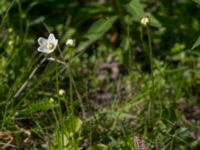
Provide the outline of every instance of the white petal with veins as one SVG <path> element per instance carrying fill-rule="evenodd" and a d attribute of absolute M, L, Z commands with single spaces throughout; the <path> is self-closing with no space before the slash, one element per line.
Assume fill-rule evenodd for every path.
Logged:
<path fill-rule="evenodd" d="M 47 44 L 47 40 L 45 38 L 41 37 L 39 39 L 38 37 L 38 42 L 40 46 L 42 45 L 46 45 Z"/>

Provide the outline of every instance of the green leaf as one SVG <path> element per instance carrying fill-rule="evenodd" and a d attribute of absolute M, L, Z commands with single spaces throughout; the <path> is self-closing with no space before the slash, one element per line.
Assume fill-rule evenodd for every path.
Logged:
<path fill-rule="evenodd" d="M 111 28 L 113 23 L 116 19 L 116 17 L 110 17 L 112 18 L 105 19 L 101 19 L 94 23 L 90 28 L 86 34 L 85 37 L 86 38 L 90 40 L 94 40 L 94 41 L 102 37 L 105 32 L 106 32 Z"/>
<path fill-rule="evenodd" d="M 162 26 L 162 25 L 158 19 L 157 21 L 157 18 L 151 14 L 147 15 L 149 14 L 146 15 L 149 16 L 150 20 L 150 25 L 154 27 L 161 28 Z"/>
<path fill-rule="evenodd" d="M 143 7 L 139 0 L 131 0 L 129 4 L 126 5 L 127 10 L 135 19 L 140 20 L 141 18 L 141 17 L 145 15 Z"/>
<path fill-rule="evenodd" d="M 108 148 L 106 145 L 102 144 L 97 144 L 92 146 L 88 148 L 86 149 L 88 150 L 107 150 Z"/>
<path fill-rule="evenodd" d="M 200 0 L 192 0 L 195 2 L 200 5 Z"/>
<path fill-rule="evenodd" d="M 191 49 L 193 50 L 194 49 L 200 45 L 200 35 L 194 44 Z"/>
<path fill-rule="evenodd" d="M 122 4 L 126 4 L 130 2 L 132 0 L 120 0 L 118 1 Z"/>
<path fill-rule="evenodd" d="M 86 39 L 86 41 L 80 43 L 79 48 L 78 46 L 78 51 L 81 51 L 85 49 L 90 45 L 99 39 L 111 28 L 113 24 L 116 21 L 117 17 L 115 16 L 111 16 L 113 17 L 110 17 L 106 19 L 101 19 L 92 24 L 91 26 L 85 34 L 86 35 L 82 38 Z"/>
<path fill-rule="evenodd" d="M 44 22 L 45 18 L 44 16 L 41 16 L 37 18 L 36 19 L 31 21 L 29 24 L 29 26 L 33 26 L 41 23 Z"/>
<path fill-rule="evenodd" d="M 132 15 L 134 21 L 139 22 L 140 22 L 141 18 L 145 16 L 149 16 L 151 24 L 151 26 L 157 27 L 160 28 L 162 26 L 160 22 L 151 14 L 149 13 L 145 13 L 144 8 L 140 1 L 138 0 L 131 0 L 130 3 L 128 3 L 125 7 L 128 12 Z"/>
<path fill-rule="evenodd" d="M 69 117 L 66 122 L 66 125 L 67 131 L 70 137 L 71 134 L 73 134 L 73 132 L 77 132 L 81 129 L 82 123 L 82 121 L 80 120 L 81 119 L 75 116 L 71 117 Z"/>
<path fill-rule="evenodd" d="M 74 19 L 76 23 L 76 27 L 74 28 L 81 28 L 81 27 L 84 23 L 85 22 L 91 21 L 91 17 L 99 14 L 109 13 L 112 12 L 113 7 L 112 9 L 112 7 L 107 5 L 108 6 L 101 5 L 103 4 L 96 3 L 92 3 L 88 5 L 83 7 L 82 9 L 81 7 L 79 14 L 78 12 L 78 16 L 77 14 Z"/>

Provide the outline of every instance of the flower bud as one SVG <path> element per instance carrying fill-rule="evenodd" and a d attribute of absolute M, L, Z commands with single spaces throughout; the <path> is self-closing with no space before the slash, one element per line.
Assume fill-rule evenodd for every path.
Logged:
<path fill-rule="evenodd" d="M 75 40 L 71 39 L 68 39 L 66 42 L 67 47 L 74 47 L 75 45 Z"/>
<path fill-rule="evenodd" d="M 58 92 L 60 96 L 64 96 L 65 95 L 65 91 L 62 89 L 60 89 L 59 92 Z"/>
<path fill-rule="evenodd" d="M 49 102 L 53 104 L 55 101 L 52 97 L 51 99 L 50 97 Z"/>
<path fill-rule="evenodd" d="M 143 16 L 145 17 L 142 17 L 140 21 L 141 25 L 145 27 L 149 25 L 150 23 L 150 18 L 147 16 Z"/>

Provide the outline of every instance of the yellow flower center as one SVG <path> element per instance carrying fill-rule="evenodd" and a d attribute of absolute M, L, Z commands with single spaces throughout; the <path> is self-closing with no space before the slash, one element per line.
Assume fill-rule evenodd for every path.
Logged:
<path fill-rule="evenodd" d="M 46 46 L 47 49 L 52 50 L 54 48 L 54 44 L 52 43 L 48 43 Z"/>

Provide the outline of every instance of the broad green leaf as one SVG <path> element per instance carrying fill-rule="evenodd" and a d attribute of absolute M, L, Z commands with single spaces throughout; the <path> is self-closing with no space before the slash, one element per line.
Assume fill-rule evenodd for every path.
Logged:
<path fill-rule="evenodd" d="M 199 4 L 200 6 L 200 0 L 192 0 L 195 2 Z"/>
<path fill-rule="evenodd" d="M 157 27 L 159 28 L 163 26 L 162 25 L 159 21 L 160 20 L 155 19 L 157 18 L 155 17 L 151 14 L 148 15 L 147 13 L 148 17 L 149 16 L 151 24 L 150 22 L 151 27 L 152 26 Z"/>
<path fill-rule="evenodd" d="M 101 19 L 92 24 L 91 26 L 85 34 L 86 35 L 82 38 L 87 39 L 83 42 L 81 42 L 78 48 L 78 51 L 84 50 L 85 49 L 90 45 L 102 37 L 112 26 L 115 21 L 116 21 L 117 18 L 118 17 L 114 16 L 106 19 Z"/>
<path fill-rule="evenodd" d="M 109 13 L 113 11 L 111 10 L 114 9 L 110 6 L 105 6 L 101 4 L 97 3 L 93 3 L 91 4 L 90 4 L 81 8 L 78 15 L 74 16 L 75 17 L 74 19 L 76 23 L 76 26 L 75 27 L 81 28 L 82 24 L 84 24 L 84 22 L 86 22 L 91 21 L 91 19 L 90 21 L 91 17 L 96 15 L 99 14 Z"/>
<path fill-rule="evenodd" d="M 151 14 L 150 13 L 146 13 L 144 10 L 144 8 L 140 1 L 138 0 L 131 0 L 130 3 L 129 2 L 126 6 L 125 4 L 126 9 L 132 16 L 134 21 L 139 22 L 140 22 L 141 18 L 145 16 L 149 16 L 151 24 L 151 26 L 158 27 L 158 28 L 162 26 L 160 22 Z"/>
<path fill-rule="evenodd" d="M 120 0 L 118 1 L 122 4 L 126 4 L 130 2 L 132 0 Z"/>
<path fill-rule="evenodd" d="M 131 0 L 130 3 L 129 2 L 126 6 L 127 10 L 135 19 L 140 20 L 141 18 L 141 17 L 145 15 L 143 7 L 139 0 Z"/>
<path fill-rule="evenodd" d="M 96 40 L 98 39 L 106 32 L 111 28 L 113 23 L 116 19 L 116 17 L 110 17 L 112 18 L 98 20 L 98 21 L 93 24 L 88 31 L 85 36 L 85 38 L 89 39 L 90 40 Z"/>
<path fill-rule="evenodd" d="M 73 118 L 71 117 L 70 116 L 66 122 L 66 125 L 67 131 L 70 137 L 73 133 L 74 132 L 78 132 L 80 129 L 82 125 L 82 121 L 78 118 L 79 117 L 73 116 Z"/>
<path fill-rule="evenodd" d="M 191 49 L 194 49 L 200 45 L 200 35 L 194 44 Z"/>

